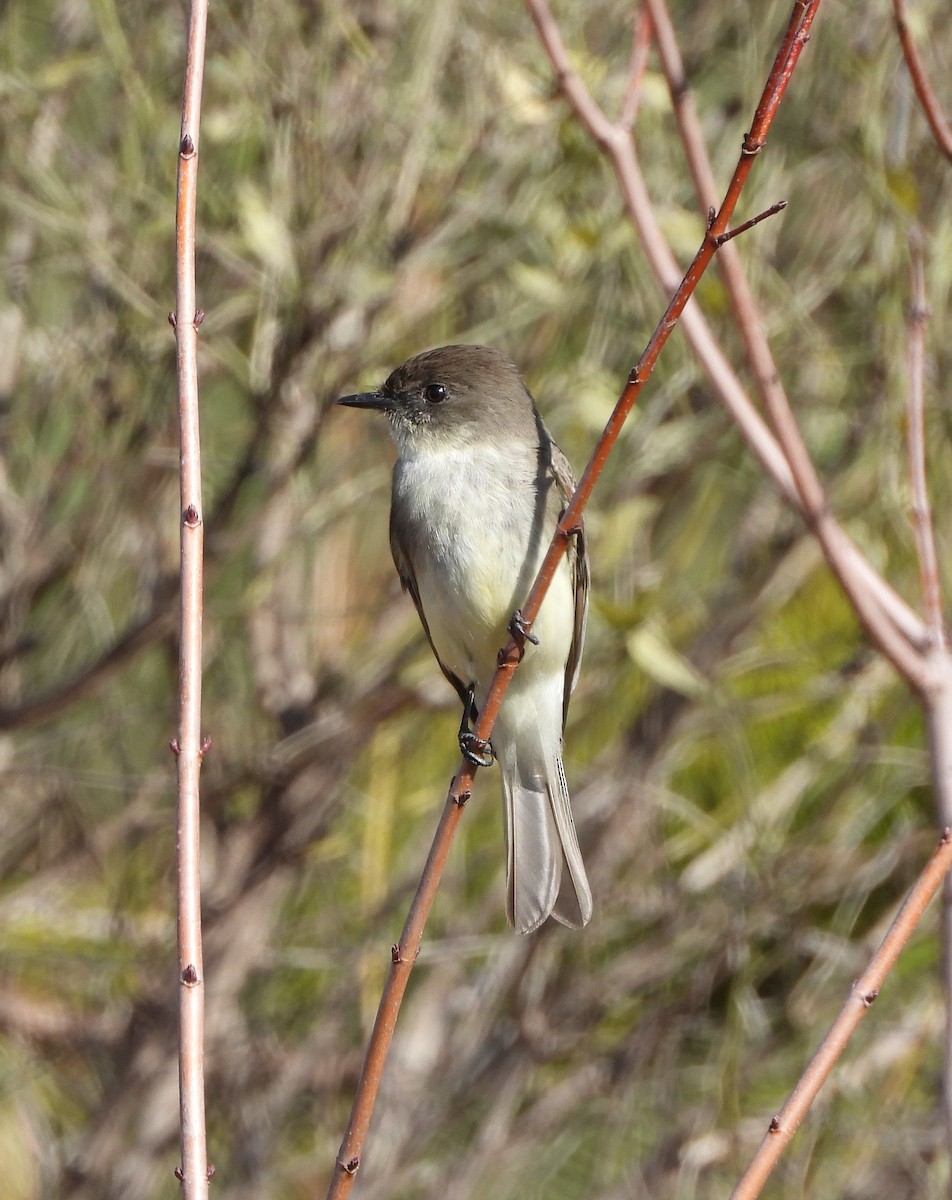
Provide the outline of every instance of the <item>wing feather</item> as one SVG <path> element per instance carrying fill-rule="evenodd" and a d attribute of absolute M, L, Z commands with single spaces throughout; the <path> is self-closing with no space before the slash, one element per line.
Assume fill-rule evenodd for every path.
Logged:
<path fill-rule="evenodd" d="M 469 703 L 468 685 L 459 679 L 441 660 L 431 635 L 421 600 L 418 586 L 412 564 L 399 523 L 394 520 L 393 506 L 391 506 L 390 525 L 390 544 L 392 557 L 403 588 L 412 598 L 429 644 L 443 674 L 457 692 L 464 707 Z"/>
<path fill-rule="evenodd" d="M 583 521 L 565 553 L 572 573 L 575 603 L 575 613 L 573 638 L 566 666 L 563 700 L 563 730 L 567 714 L 569 701 L 578 677 L 587 623 L 590 586 L 590 566 Z M 559 518 L 563 514 L 576 488 L 576 481 L 565 455 L 553 441 L 551 445 L 551 458 L 550 469 L 561 500 Z"/>

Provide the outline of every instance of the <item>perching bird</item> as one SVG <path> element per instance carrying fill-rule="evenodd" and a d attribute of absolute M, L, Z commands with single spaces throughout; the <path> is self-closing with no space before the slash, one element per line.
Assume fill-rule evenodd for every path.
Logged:
<path fill-rule="evenodd" d="M 562 761 L 562 738 L 568 703 L 578 673 L 587 616 L 589 568 L 583 533 L 579 529 L 557 570 L 494 725 L 491 747 L 479 743 L 465 725 L 483 703 L 513 616 L 525 599 L 575 485 L 567 460 L 549 434 L 515 366 L 494 348 L 453 344 L 419 354 L 395 369 L 379 390 L 341 398 L 341 405 L 385 411 L 399 455 L 393 471 L 390 528 L 391 551 L 403 585 L 412 596 L 435 656 L 464 704 L 463 752 L 484 766 L 494 754 L 501 772 L 507 842 L 507 912 L 519 932 L 532 932 L 549 916 L 578 928 L 591 920 L 592 899 L 578 843 Z"/>

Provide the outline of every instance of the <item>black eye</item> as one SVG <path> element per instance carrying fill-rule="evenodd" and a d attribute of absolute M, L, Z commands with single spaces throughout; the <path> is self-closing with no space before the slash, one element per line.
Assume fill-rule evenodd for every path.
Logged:
<path fill-rule="evenodd" d="M 448 394 L 446 389 L 442 384 L 434 383 L 430 383 L 424 389 L 424 396 L 428 403 L 438 404 L 446 400 Z"/>

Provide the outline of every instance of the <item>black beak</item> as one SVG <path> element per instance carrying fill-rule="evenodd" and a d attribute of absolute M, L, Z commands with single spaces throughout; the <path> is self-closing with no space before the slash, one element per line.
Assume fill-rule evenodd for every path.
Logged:
<path fill-rule="evenodd" d="M 393 406 L 392 398 L 382 391 L 378 390 L 370 392 L 345 396 L 340 398 L 337 403 L 345 406 L 366 409 L 387 410 Z"/>

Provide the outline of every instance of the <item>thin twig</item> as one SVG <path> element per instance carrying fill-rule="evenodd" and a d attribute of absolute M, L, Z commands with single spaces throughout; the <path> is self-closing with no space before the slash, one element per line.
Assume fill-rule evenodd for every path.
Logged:
<path fill-rule="evenodd" d="M 619 122 L 622 127 L 631 129 L 636 122 L 641 98 L 644 77 L 647 67 L 652 34 L 652 25 L 649 13 L 640 3 L 634 15 L 633 36 L 624 97 Z"/>
<path fill-rule="evenodd" d="M 919 922 L 925 910 L 952 866 L 952 831 L 946 829 L 939 844 L 893 921 L 883 941 L 860 978 L 852 986 L 849 997 L 783 1108 L 769 1123 L 768 1131 L 747 1170 L 732 1193 L 732 1200 L 752 1200 L 759 1195 L 767 1179 L 858 1025 L 879 993 L 886 978 Z"/>
<path fill-rule="evenodd" d="M 391 947 L 391 963 L 368 1044 L 347 1127 L 336 1161 L 328 1193 L 328 1200 L 348 1195 L 359 1166 L 383 1072 L 409 976 L 419 951 L 423 930 L 440 882 L 451 844 L 468 798 L 476 768 L 464 759 L 455 777 L 434 836 L 423 872 L 399 941 Z"/>
<path fill-rule="evenodd" d="M 208 0 L 191 0 L 179 151 L 176 214 L 176 310 L 171 318 L 176 335 L 181 460 L 181 614 L 178 735 L 172 744 L 178 762 L 178 924 L 179 974 L 181 1167 L 177 1170 L 186 1200 L 204 1200 L 208 1193 L 203 1057 L 204 997 L 199 858 L 199 781 L 202 759 L 207 747 L 201 733 L 203 545 L 197 356 L 198 328 L 203 315 L 196 307 L 195 242 L 199 131 Z"/>
<path fill-rule="evenodd" d="M 952 823 L 952 658 L 946 649 L 936 648 L 932 653 L 941 669 L 940 683 L 926 707 L 926 715 L 934 796 L 939 822 Z M 941 976 L 945 999 L 945 1022 L 943 1060 L 941 1071 L 946 1147 L 952 1149 L 952 876 L 947 876 L 943 888 L 940 930 L 941 944 Z"/>
<path fill-rule="evenodd" d="M 907 326 L 907 358 L 909 375 L 907 410 L 907 441 L 912 499 L 913 524 L 919 565 L 920 582 L 926 619 L 933 645 L 945 649 L 946 643 L 933 522 L 926 481 L 924 417 L 924 380 L 925 334 L 928 318 L 922 238 L 919 230 L 915 227 L 910 235 L 911 281 Z"/>
<path fill-rule="evenodd" d="M 717 237 L 725 231 L 753 163 L 752 138 L 760 148 L 764 143 L 820 0 L 811 0 L 798 27 L 804 36 L 794 39 L 785 57 L 778 55 L 769 76 L 752 130 L 746 140 L 727 194 L 696 255 L 629 378 L 561 520 L 521 612 L 526 627 L 535 620 L 556 569 L 581 520 L 582 513 L 624 423 L 703 274 L 717 252 Z M 392 948 L 390 971 L 384 987 L 348 1123 L 329 1186 L 328 1200 L 337 1200 L 348 1195 L 359 1166 L 385 1062 L 408 977 L 417 956 L 424 927 L 463 807 L 469 798 L 477 767 L 463 759 L 450 788 L 422 877 L 399 943 Z M 499 663 L 473 733 L 488 741 L 505 693 L 522 655 L 514 637 L 500 654 Z M 556 25 L 544 0 L 526 1 L 564 89 L 573 86 L 571 70 Z M 607 120 L 582 87 L 578 95 L 592 123 L 593 136 L 604 135 L 611 141 L 627 140 L 626 132 Z M 550 51 L 554 38 L 562 48 L 561 58 Z"/>
<path fill-rule="evenodd" d="M 768 218 L 784 210 L 787 206 L 787 200 L 777 202 L 754 217 L 719 235 L 716 239 L 718 248 L 722 247 L 734 238 L 747 231 Z"/>
<path fill-rule="evenodd" d="M 702 209 L 706 210 L 717 201 L 717 186 L 693 98 L 693 93 L 689 85 L 675 31 L 665 0 L 644 0 L 650 15 L 654 33 L 654 40 L 671 99 L 680 138 L 685 149 L 688 167 L 691 172 L 696 194 Z M 718 269 L 724 275 L 725 263 L 733 262 L 740 266 L 735 251 L 718 257 Z"/>
<path fill-rule="evenodd" d="M 922 62 L 908 27 L 905 0 L 892 0 L 898 33 L 903 53 L 918 99 L 938 145 L 943 154 L 952 162 L 952 129 L 927 78 Z"/>

